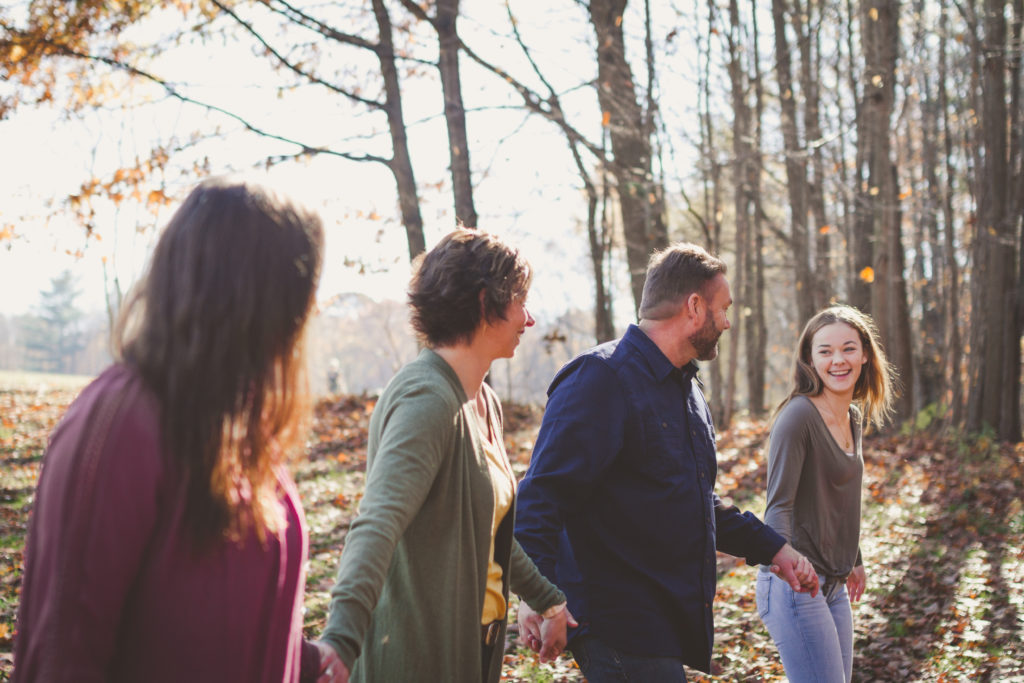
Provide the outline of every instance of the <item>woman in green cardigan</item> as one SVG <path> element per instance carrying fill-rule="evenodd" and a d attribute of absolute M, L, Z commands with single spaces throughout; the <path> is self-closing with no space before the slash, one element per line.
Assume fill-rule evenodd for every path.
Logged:
<path fill-rule="evenodd" d="M 575 626 L 562 593 L 541 575 L 513 537 L 515 479 L 503 447 L 501 406 L 484 378 L 495 358 L 511 358 L 525 329 L 535 323 L 524 305 L 531 278 L 530 267 L 517 251 L 492 234 L 460 228 L 442 239 L 419 263 L 408 290 L 412 325 L 426 348 L 392 379 L 376 406 L 370 422 L 365 494 L 346 540 L 332 596 L 328 624 L 322 638 L 339 656 L 328 668 L 330 681 L 359 681 L 393 683 L 401 681 L 496 682 L 500 677 L 509 589 L 544 617 L 540 642 L 531 635 L 528 643 L 546 659 L 555 657 L 565 645 L 565 625 Z"/>

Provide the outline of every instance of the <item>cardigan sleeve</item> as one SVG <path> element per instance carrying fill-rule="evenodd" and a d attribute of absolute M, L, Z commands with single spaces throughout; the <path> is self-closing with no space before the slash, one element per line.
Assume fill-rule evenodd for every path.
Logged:
<path fill-rule="evenodd" d="M 375 431 L 379 434 L 379 441 L 368 469 L 364 494 L 358 513 L 346 537 L 335 584 L 331 591 L 331 603 L 327 627 L 321 639 L 332 645 L 350 670 L 361 651 L 372 613 L 380 597 L 394 551 L 406 528 L 421 507 L 445 458 L 451 454 L 455 418 L 449 401 L 427 382 L 422 380 L 391 388 L 396 392 L 377 407 L 381 424 Z"/>
<path fill-rule="evenodd" d="M 542 613 L 549 608 L 566 601 L 565 595 L 553 584 L 544 577 L 517 541 L 513 540 L 510 561 L 510 589 L 529 605 L 535 612 Z"/>

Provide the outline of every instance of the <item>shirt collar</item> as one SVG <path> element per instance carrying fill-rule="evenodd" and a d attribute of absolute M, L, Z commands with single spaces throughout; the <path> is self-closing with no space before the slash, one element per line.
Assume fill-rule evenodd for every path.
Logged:
<path fill-rule="evenodd" d="M 676 368 L 655 343 L 636 324 L 630 324 L 622 339 L 635 347 L 646 360 L 651 371 L 655 378 L 659 383 L 672 376 L 678 377 L 680 382 L 685 384 L 695 378 L 699 368 L 695 360 L 692 360 L 681 368 Z"/>

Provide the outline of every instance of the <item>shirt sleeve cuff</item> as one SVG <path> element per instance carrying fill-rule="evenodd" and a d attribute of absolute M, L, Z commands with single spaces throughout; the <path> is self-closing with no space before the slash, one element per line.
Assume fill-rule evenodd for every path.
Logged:
<path fill-rule="evenodd" d="M 566 603 L 564 601 L 560 603 L 552 606 L 546 610 L 540 615 L 546 620 L 551 619 L 559 615 L 562 611 L 566 609 Z"/>

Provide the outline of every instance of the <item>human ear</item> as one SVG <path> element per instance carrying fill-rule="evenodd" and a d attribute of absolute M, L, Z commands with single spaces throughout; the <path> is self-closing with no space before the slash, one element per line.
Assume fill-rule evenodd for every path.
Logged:
<path fill-rule="evenodd" d="M 692 293 L 687 299 L 686 305 L 691 317 L 698 318 L 700 314 L 701 309 L 704 304 L 703 300 L 698 293 Z"/>

